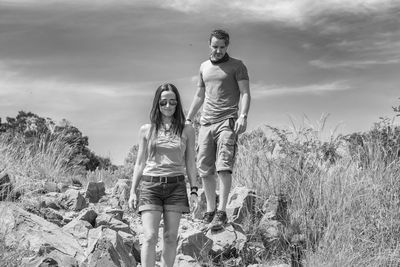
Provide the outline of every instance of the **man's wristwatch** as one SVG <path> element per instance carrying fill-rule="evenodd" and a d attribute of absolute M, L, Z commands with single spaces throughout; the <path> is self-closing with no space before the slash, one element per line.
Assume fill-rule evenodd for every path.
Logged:
<path fill-rule="evenodd" d="M 242 114 L 239 116 L 245 119 L 247 119 L 247 114 Z"/>

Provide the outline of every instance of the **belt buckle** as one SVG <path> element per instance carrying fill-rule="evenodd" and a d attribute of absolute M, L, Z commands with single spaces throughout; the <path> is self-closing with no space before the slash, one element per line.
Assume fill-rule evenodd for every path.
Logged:
<path fill-rule="evenodd" d="M 160 183 L 167 183 L 167 178 L 169 177 L 165 177 L 161 176 L 160 179 Z"/>

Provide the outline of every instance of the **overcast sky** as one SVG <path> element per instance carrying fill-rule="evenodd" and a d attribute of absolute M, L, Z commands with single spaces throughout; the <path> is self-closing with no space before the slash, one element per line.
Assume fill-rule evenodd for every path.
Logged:
<path fill-rule="evenodd" d="M 211 1 L 207 0 L 145 0 L 141 1 L 63 0 L 0 0 L 0 118 L 15 117 L 20 109 L 58 121 L 65 118 L 89 137 L 89 147 L 98 155 L 109 157 L 116 164 L 122 164 L 130 148 L 136 144 L 139 126 L 147 122 L 155 89 L 163 82 L 173 82 L 181 92 L 185 110 L 189 108 L 196 86 L 197 73 L 201 62 L 208 58 L 208 35 L 213 28 L 223 28 L 231 34 L 230 56 L 243 60 L 249 71 L 252 103 L 249 115 L 249 130 L 264 124 L 280 127 L 290 125 L 289 116 L 300 122 L 305 115 L 314 123 L 324 114 L 329 114 L 326 132 L 339 126 L 339 132 L 346 133 L 368 130 L 382 116 L 393 116 L 392 106 L 398 106 L 400 94 L 400 1 L 382 0 L 248 0 L 244 1 L 230 0 Z"/>

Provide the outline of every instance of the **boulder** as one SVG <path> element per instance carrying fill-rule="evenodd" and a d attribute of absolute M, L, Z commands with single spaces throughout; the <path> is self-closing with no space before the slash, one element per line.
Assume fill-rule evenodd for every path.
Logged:
<path fill-rule="evenodd" d="M 59 196 L 59 203 L 62 208 L 67 209 L 75 211 L 79 211 L 87 207 L 88 205 L 85 199 L 79 190 L 71 189 L 69 189 L 64 193 Z"/>
<path fill-rule="evenodd" d="M 85 192 L 85 198 L 87 198 L 88 199 L 90 203 L 97 203 L 100 199 L 102 196 L 106 195 L 104 182 L 89 182 L 87 185 Z"/>
<path fill-rule="evenodd" d="M 107 227 L 116 231 L 120 231 L 125 232 L 131 234 L 131 230 L 128 224 L 125 223 L 119 220 L 108 214 L 101 214 L 97 216 L 96 221 L 96 227 L 103 226 L 101 225 L 107 226 Z"/>
<path fill-rule="evenodd" d="M 69 233 L 74 236 L 82 247 L 87 247 L 88 245 L 88 240 L 87 242 L 88 234 L 90 229 L 93 229 L 93 226 L 88 222 L 84 220 L 74 219 L 69 223 L 64 226 L 63 229 L 65 232 Z"/>
<path fill-rule="evenodd" d="M 238 257 L 239 253 L 243 250 L 246 243 L 247 239 L 246 235 L 240 227 L 233 224 L 229 224 L 221 231 L 217 231 L 207 230 L 206 237 L 213 241 L 210 253 L 213 258 L 225 259 L 234 258 Z"/>
<path fill-rule="evenodd" d="M 206 236 L 202 231 L 196 230 L 188 230 L 188 231 L 180 233 L 177 251 L 181 254 L 189 256 L 195 259 L 200 262 L 203 261 L 208 261 L 209 257 L 209 253 L 213 245 L 213 240 Z"/>
<path fill-rule="evenodd" d="M 130 254 L 121 237 L 117 232 L 111 229 L 102 226 L 89 231 L 88 247 L 87 252 L 87 266 L 90 267 L 131 267 L 135 267 L 137 264 L 135 259 L 132 254 Z"/>
<path fill-rule="evenodd" d="M 129 200 L 130 194 L 130 190 L 132 183 L 133 182 L 129 179 L 119 179 L 114 187 L 112 191 L 112 195 L 118 199 L 120 203 L 120 206 L 124 206 L 127 202 Z"/>
<path fill-rule="evenodd" d="M 200 267 L 203 266 L 199 264 L 195 259 L 190 256 L 181 254 L 178 254 L 175 259 L 174 266 L 177 267 Z"/>
<path fill-rule="evenodd" d="M 61 227 L 65 225 L 64 219 L 62 215 L 53 209 L 49 208 L 42 208 L 38 211 L 40 212 L 40 216 L 47 220 L 48 221 L 57 225 Z"/>
<path fill-rule="evenodd" d="M 59 210 L 61 208 L 60 206 L 58 196 L 59 198 L 59 194 L 51 193 L 49 193 L 41 197 L 40 203 L 40 207 L 45 208 L 50 208 L 55 210 Z"/>
<path fill-rule="evenodd" d="M 43 186 L 43 190 L 47 193 L 52 192 L 60 192 L 59 187 L 58 189 L 58 184 L 55 182 L 49 181 L 45 181 Z"/>
<path fill-rule="evenodd" d="M 245 187 L 236 187 L 232 189 L 229 195 L 226 210 L 227 215 L 229 221 L 239 224 L 253 224 L 255 217 L 255 201 L 256 199 L 254 191 L 249 189 Z"/>
<path fill-rule="evenodd" d="M 37 267 L 52 266 L 79 267 L 78 261 L 72 257 L 64 254 L 55 248 L 47 246 L 45 249 L 41 248 L 38 253 L 34 256 L 29 258 L 24 258 L 22 261 L 22 267 Z"/>
<path fill-rule="evenodd" d="M 124 212 L 122 209 L 111 208 L 107 208 L 105 211 L 105 213 L 117 219 L 122 221 L 123 220 L 123 216 Z"/>
<path fill-rule="evenodd" d="M 4 203 L 0 203 L 0 235 L 5 235 L 5 245 L 23 249 L 27 249 L 38 253 L 43 246 L 47 246 L 55 248 L 64 255 L 74 258 L 79 262 L 83 262 L 85 258 L 82 247 L 72 235 L 63 231 L 57 225 L 53 224 L 38 216 L 30 213 L 22 209 L 13 203 Z"/>
<path fill-rule="evenodd" d="M 89 208 L 82 210 L 77 217 L 72 220 L 81 220 L 86 221 L 92 225 L 94 228 L 96 225 L 96 219 L 98 215 L 95 210 Z"/>
<path fill-rule="evenodd" d="M 140 244 L 139 237 L 135 234 L 129 234 L 125 232 L 119 231 L 118 232 L 118 233 L 121 237 L 125 246 L 128 250 L 134 257 L 137 262 L 139 262 L 141 261 L 140 254 Z"/>

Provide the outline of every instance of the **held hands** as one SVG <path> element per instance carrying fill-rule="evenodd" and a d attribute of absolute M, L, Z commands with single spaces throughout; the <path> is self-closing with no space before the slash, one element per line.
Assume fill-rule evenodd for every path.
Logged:
<path fill-rule="evenodd" d="M 238 135 L 246 131 L 247 125 L 247 117 L 241 115 L 237 120 L 235 123 L 234 130 L 237 135 Z"/>

